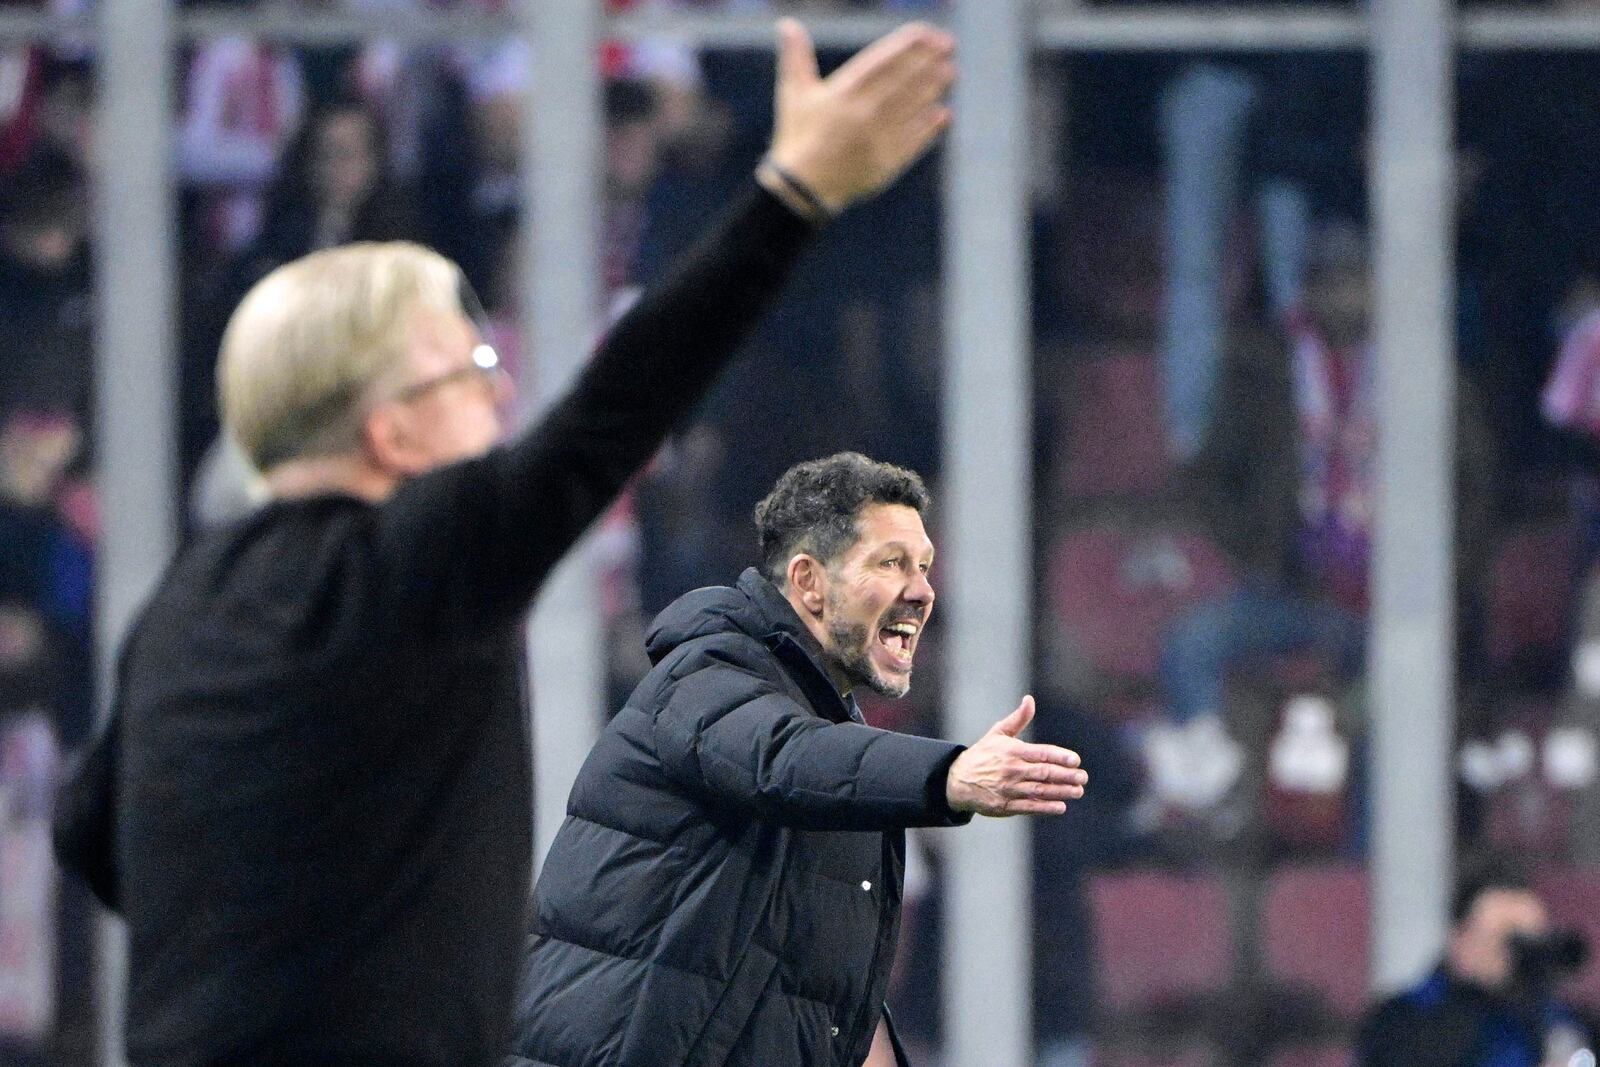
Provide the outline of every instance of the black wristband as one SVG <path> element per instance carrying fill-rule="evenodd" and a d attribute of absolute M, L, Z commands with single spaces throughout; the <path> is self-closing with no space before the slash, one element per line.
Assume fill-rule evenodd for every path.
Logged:
<path fill-rule="evenodd" d="M 768 157 L 762 162 L 782 184 L 799 199 L 818 217 L 824 219 L 832 218 L 836 213 L 811 187 L 792 173 Z"/>

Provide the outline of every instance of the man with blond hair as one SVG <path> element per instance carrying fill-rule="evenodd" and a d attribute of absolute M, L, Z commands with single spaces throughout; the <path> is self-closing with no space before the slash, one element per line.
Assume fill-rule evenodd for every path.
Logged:
<path fill-rule="evenodd" d="M 886 185 L 927 148 L 949 119 L 941 99 L 953 75 L 950 37 L 926 26 L 902 27 L 822 80 L 804 30 L 781 22 L 774 142 L 752 185 L 669 279 L 616 326 L 570 394 L 527 435 L 498 448 L 504 392 L 493 354 L 463 308 L 459 269 L 429 251 L 403 244 L 357 246 L 313 255 L 270 274 L 240 305 L 224 338 L 219 379 L 228 429 L 263 474 L 272 499 L 251 518 L 198 539 L 176 560 L 122 650 L 113 725 L 64 793 L 57 851 L 127 917 L 131 937 L 127 1035 L 133 1064 L 488 1065 L 503 1053 L 531 869 L 529 753 L 519 674 L 519 621 L 549 570 L 709 387 L 827 216 Z"/>

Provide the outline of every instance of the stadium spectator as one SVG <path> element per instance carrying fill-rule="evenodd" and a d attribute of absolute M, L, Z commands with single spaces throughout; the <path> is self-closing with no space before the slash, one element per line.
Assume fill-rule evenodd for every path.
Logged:
<path fill-rule="evenodd" d="M 1241 337 L 1229 353 L 1218 418 L 1194 467 L 1194 483 L 1207 524 L 1244 572 L 1236 590 L 1180 615 L 1163 641 L 1161 676 L 1171 723 L 1152 726 L 1145 741 L 1154 792 L 1168 802 L 1199 808 L 1212 806 L 1232 788 L 1244 766 L 1244 752 L 1226 726 L 1225 686 L 1229 669 L 1289 651 L 1320 647 L 1346 679 L 1360 668 L 1375 437 L 1364 245 L 1359 233 L 1348 227 L 1323 233 L 1307 316 L 1297 324 L 1288 347 L 1266 337 Z"/>
<path fill-rule="evenodd" d="M 1590 267 L 1572 281 L 1560 316 L 1564 325 L 1558 355 L 1542 393 L 1541 410 L 1546 420 L 1562 434 L 1574 461 L 1569 484 L 1571 514 L 1577 540 L 1570 573 L 1573 595 L 1570 607 L 1570 685 L 1555 735 L 1577 755 L 1569 785 L 1580 786 L 1572 810 L 1570 841 L 1574 858 L 1584 863 L 1600 862 L 1600 789 L 1593 789 L 1596 739 L 1600 732 L 1600 571 L 1595 566 L 1600 557 L 1600 415 L 1600 271 Z"/>
<path fill-rule="evenodd" d="M 14 411 L 0 418 L 0 601 L 0 752 L 34 752 L 19 769 L 10 758 L 0 759 L 0 795 L 12 798 L 0 809 L 0 837 L 6 840 L 8 906 L 0 920 L 0 937 L 9 948 L 0 964 L 4 1022 L 0 1035 L 15 1034 L 19 1027 L 37 1034 L 55 1018 L 57 1042 L 88 1038 L 92 1030 L 90 987 L 92 919 L 88 892 L 74 883 L 55 889 L 55 876 L 42 856 L 19 844 L 19 835 L 31 842 L 47 820 L 50 785 L 38 779 L 54 779 L 59 750 L 72 750 L 86 741 L 92 719 L 92 631 L 91 602 L 94 524 L 84 485 L 77 479 L 84 436 L 69 416 L 31 411 Z"/>
<path fill-rule="evenodd" d="M 1555 928 L 1543 903 L 1521 876 L 1509 870 L 1486 869 L 1468 876 L 1454 895 L 1452 926 L 1444 959 L 1419 985 L 1374 1007 L 1363 1022 L 1357 1044 L 1356 1067 L 1561 1067 L 1594 1062 L 1596 1032 L 1592 1023 L 1558 996 L 1558 982 L 1580 963 L 1587 950 L 1578 935 Z"/>
<path fill-rule="evenodd" d="M 274 268 L 313 251 L 351 242 L 412 239 L 418 228 L 407 194 L 397 187 L 390 169 L 386 138 L 377 116 L 364 104 L 347 99 L 311 111 L 288 147 L 267 195 L 262 230 L 243 260 L 241 293 Z"/>
<path fill-rule="evenodd" d="M 55 152 L 68 158 L 81 169 L 87 169 L 91 154 L 92 122 L 92 75 L 85 61 L 62 56 L 38 45 L 0 52 L 0 83 L 8 94 L 0 102 L 0 172 L 10 172 L 41 152 Z"/>
<path fill-rule="evenodd" d="M 1175 459 L 1186 462 L 1199 453 L 1219 408 L 1217 394 L 1229 317 L 1224 287 L 1231 227 L 1242 185 L 1254 194 L 1257 239 L 1269 313 L 1279 323 L 1300 312 L 1307 244 L 1315 216 L 1359 210 L 1362 82 L 1360 64 L 1337 57 L 1296 56 L 1225 62 L 1204 60 L 1187 65 L 1165 87 L 1160 104 L 1167 205 L 1168 281 L 1163 340 L 1170 445 Z"/>
<path fill-rule="evenodd" d="M 261 197 L 276 172 L 279 154 L 298 128 L 306 104 L 302 71 L 294 51 L 270 42 L 221 37 L 201 44 L 195 50 L 185 79 L 182 111 L 177 139 L 179 178 L 197 194 L 205 247 L 234 255 L 257 236 L 261 223 Z"/>
<path fill-rule="evenodd" d="M 0 409 L 24 408 L 67 413 L 81 426 L 88 426 L 92 371 L 92 314 L 86 190 L 82 173 L 67 157 L 44 149 L 0 184 L 0 335 L 7 339 L 6 359 L 0 361 Z"/>
<path fill-rule="evenodd" d="M 55 729 L 66 744 L 75 745 L 87 736 L 92 712 L 89 700 L 93 531 L 74 513 L 75 473 L 80 469 L 83 434 L 73 419 L 65 414 L 16 410 L 0 421 L 0 543 L 8 548 L 0 562 L 0 603 L 7 620 L 0 658 L 0 707 L 44 706 L 56 713 Z"/>
<path fill-rule="evenodd" d="M 347 99 L 311 109 L 293 138 L 264 197 L 265 208 L 260 230 L 247 247 L 223 266 L 213 264 L 223 253 L 202 254 L 188 282 L 189 334 L 184 356 L 182 443 L 185 470 L 208 476 L 238 470 L 223 453 L 215 411 L 215 355 L 230 311 L 251 287 L 274 268 L 311 252 L 349 242 L 415 239 L 421 235 L 408 190 L 398 187 L 391 170 L 383 127 L 372 109 L 358 101 Z M 242 505 L 246 483 L 235 479 L 230 491 L 211 479 L 203 490 Z M 204 504 L 200 509 L 213 516 L 229 511 Z"/>
<path fill-rule="evenodd" d="M 1312 242 L 1304 314 L 1291 320 L 1288 343 L 1244 334 L 1229 352 L 1217 418 L 1204 450 L 1188 470 L 1188 489 L 1204 521 L 1238 566 L 1242 577 L 1234 592 L 1191 609 L 1176 620 L 1163 641 L 1161 679 L 1171 722 L 1150 728 L 1145 746 L 1154 794 L 1170 804 L 1201 809 L 1213 806 L 1231 790 L 1244 766 L 1244 752 L 1226 725 L 1225 689 L 1229 671 L 1299 651 L 1319 652 L 1323 689 L 1332 690 L 1357 678 L 1362 668 L 1374 494 L 1376 426 L 1366 238 L 1351 224 L 1324 224 Z M 1471 390 L 1464 382 L 1459 399 L 1457 570 L 1462 601 L 1468 605 L 1482 552 L 1483 490 L 1489 466 L 1482 453 Z M 1298 752 L 1316 791 L 1332 792 L 1343 786 L 1348 745 L 1333 732 L 1325 701 L 1298 703 L 1291 724 L 1314 743 Z"/>

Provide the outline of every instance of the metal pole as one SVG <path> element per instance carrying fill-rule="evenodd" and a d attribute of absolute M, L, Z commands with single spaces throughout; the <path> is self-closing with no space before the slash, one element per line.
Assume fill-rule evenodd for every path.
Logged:
<path fill-rule="evenodd" d="M 533 78 L 522 119 L 525 257 L 521 300 L 541 411 L 565 389 L 589 356 L 599 318 L 598 199 L 601 188 L 602 97 L 597 58 L 601 7 L 590 0 L 520 0 L 517 19 L 536 49 Z M 536 855 L 541 861 L 562 821 L 572 780 L 597 736 L 605 687 L 604 651 L 594 558 L 585 540 L 554 573 L 543 592 L 530 625 L 530 663 L 534 748 Z"/>
<path fill-rule="evenodd" d="M 177 381 L 175 311 L 176 243 L 169 129 L 170 119 L 170 5 L 139 0 L 106 0 L 102 8 L 97 156 L 100 161 L 94 216 L 98 304 L 96 416 L 97 478 L 105 532 L 99 550 L 96 596 L 99 699 L 102 716 L 108 711 L 114 655 L 131 620 L 155 584 L 175 548 L 177 527 L 175 442 Z M 97 944 L 97 990 L 102 1026 L 101 1063 L 123 1064 L 123 1014 L 127 951 L 121 923 L 103 919 Z"/>
<path fill-rule="evenodd" d="M 944 543 L 950 561 L 943 603 L 949 638 L 947 732 L 970 742 L 1016 706 L 1028 682 L 1030 638 L 1031 454 L 1030 335 L 1027 268 L 1026 149 L 1028 25 L 1025 0 L 957 0 L 952 14 L 965 76 L 957 82 L 946 166 L 945 310 L 948 315 L 944 427 Z M 983 820 L 951 835 L 945 961 L 946 1062 L 964 1067 L 1014 1067 L 1031 1061 L 1031 988 L 1030 857 L 1027 820 Z"/>
<path fill-rule="evenodd" d="M 1376 228 L 1375 280 L 1379 419 L 1377 524 L 1375 533 L 1371 654 L 1374 833 L 1372 853 L 1374 982 L 1381 991 L 1412 981 L 1437 958 L 1447 933 L 1453 839 L 1451 752 L 1453 720 L 1453 583 L 1452 579 L 1454 346 L 1453 299 L 1452 15 L 1449 0 L 1374 0 L 1373 9 L 1374 156 L 1372 178 Z"/>

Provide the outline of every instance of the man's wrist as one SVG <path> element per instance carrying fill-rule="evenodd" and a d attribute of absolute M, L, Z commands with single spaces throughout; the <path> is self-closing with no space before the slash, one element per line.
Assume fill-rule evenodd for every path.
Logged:
<path fill-rule="evenodd" d="M 958 745 L 945 760 L 941 760 L 935 775 L 930 777 L 928 793 L 930 804 L 934 806 L 934 810 L 942 810 L 947 813 L 947 817 L 960 822 L 965 822 L 971 818 L 972 812 L 956 806 L 955 799 L 952 795 L 952 783 L 955 763 L 968 748 Z"/>
<path fill-rule="evenodd" d="M 796 175 L 792 169 L 776 161 L 769 155 L 758 164 L 755 176 L 759 184 L 802 218 L 818 226 L 825 224 L 839 213 L 839 208 L 829 203 L 812 185 Z"/>

